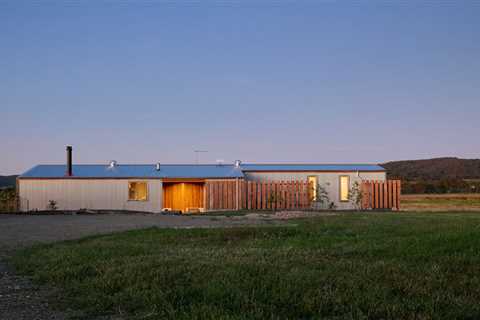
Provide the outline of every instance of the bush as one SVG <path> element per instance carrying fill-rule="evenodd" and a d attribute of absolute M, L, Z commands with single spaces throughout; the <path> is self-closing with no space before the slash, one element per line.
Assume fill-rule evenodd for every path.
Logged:
<path fill-rule="evenodd" d="M 3 188 L 5 189 L 0 189 L 0 212 L 6 212 L 15 211 L 16 209 L 16 193 L 14 188 Z"/>
<path fill-rule="evenodd" d="M 412 181 L 406 180 L 402 181 L 402 193 L 407 194 L 421 194 L 428 193 L 432 194 L 453 193 L 476 193 L 480 192 L 480 181 L 471 180 L 455 179 L 444 179 L 440 180 L 418 180 Z"/>

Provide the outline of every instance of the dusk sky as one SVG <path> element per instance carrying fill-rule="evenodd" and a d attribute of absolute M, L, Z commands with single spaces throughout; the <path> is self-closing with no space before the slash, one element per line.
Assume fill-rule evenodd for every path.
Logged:
<path fill-rule="evenodd" d="M 155 2 L 36 2 L 0 1 L 0 174 L 20 173 L 37 164 L 65 163 L 65 144 L 74 145 L 74 163 L 105 163 L 112 158 L 121 163 L 194 163 L 194 150 L 209 150 L 200 156 L 201 162 L 212 163 L 219 158 L 228 162 L 238 159 L 248 162 L 301 162 L 356 163 L 452 156 L 480 159 L 480 3 L 463 1 L 435 3 L 429 1 L 420 6 L 417 1 L 387 2 L 293 2 L 189 2 L 182 4 Z"/>

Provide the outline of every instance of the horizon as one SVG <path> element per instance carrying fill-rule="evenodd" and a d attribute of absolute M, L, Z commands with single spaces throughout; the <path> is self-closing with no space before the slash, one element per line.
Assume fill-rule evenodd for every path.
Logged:
<path fill-rule="evenodd" d="M 413 161 L 448 159 L 469 160 L 480 160 L 479 158 L 470 158 L 448 157 L 439 157 L 435 158 L 409 159 L 394 160 L 382 163 L 360 163 L 354 162 L 350 163 L 334 162 L 329 163 L 313 162 L 283 162 L 279 161 L 275 162 L 240 162 L 244 165 L 378 165 L 380 166 L 390 162 Z M 161 163 L 162 166 L 177 166 L 182 165 L 189 166 L 196 165 L 201 166 L 210 165 L 208 166 L 217 165 L 234 165 L 234 162 L 222 162 L 221 164 L 215 163 Z M 0 176 L 8 176 L 21 175 L 37 166 L 66 166 L 66 163 L 42 163 L 33 165 L 23 172 L 8 174 L 0 174 Z M 157 163 L 125 163 L 117 162 L 117 166 L 155 166 Z M 74 167 L 78 165 L 87 166 L 108 166 L 108 163 L 77 163 L 73 162 Z"/>
<path fill-rule="evenodd" d="M 217 158 L 231 164 L 236 158 L 245 163 L 373 163 L 441 158 L 479 159 L 480 79 L 480 4 L 473 2 L 430 4 L 381 3 L 374 4 L 293 2 L 229 3 L 98 3 L 94 4 L 53 2 L 33 3 L 0 2 L 0 34 L 2 38 L 0 85 L 0 175 L 20 174 L 39 164 L 65 164 L 65 144 L 74 146 L 74 164 L 101 164 L 115 158 L 119 164 L 194 162 L 214 164 Z M 195 154 L 195 149 L 209 152 Z"/>

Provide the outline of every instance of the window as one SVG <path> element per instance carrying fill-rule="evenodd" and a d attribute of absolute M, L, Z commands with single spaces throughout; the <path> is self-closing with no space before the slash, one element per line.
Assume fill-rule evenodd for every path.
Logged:
<path fill-rule="evenodd" d="M 317 189 L 318 181 L 317 176 L 308 176 L 309 192 L 310 199 L 313 201 L 317 201 Z"/>
<path fill-rule="evenodd" d="M 349 196 L 349 191 L 350 177 L 348 176 L 340 176 L 340 201 L 349 201 L 349 199 L 348 194 Z"/>
<path fill-rule="evenodd" d="M 147 201 L 148 190 L 147 189 L 147 182 L 129 182 L 128 185 L 128 200 L 135 201 Z"/>

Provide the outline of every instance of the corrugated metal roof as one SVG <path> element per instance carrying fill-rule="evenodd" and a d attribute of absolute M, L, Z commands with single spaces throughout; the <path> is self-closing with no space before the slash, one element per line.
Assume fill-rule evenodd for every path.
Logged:
<path fill-rule="evenodd" d="M 223 165 L 161 164 L 161 170 L 157 171 L 154 164 L 148 165 L 126 165 L 120 164 L 112 168 L 106 165 L 73 165 L 73 178 L 240 178 L 244 176 L 242 171 L 275 171 L 284 172 L 307 171 L 386 171 L 382 166 L 370 164 L 242 164 L 241 168 L 237 168 L 233 165 L 223 164 Z M 61 178 L 65 177 L 66 165 L 38 165 L 20 175 L 20 178 Z"/>
<path fill-rule="evenodd" d="M 280 171 L 284 172 L 293 171 L 385 171 L 384 167 L 374 164 L 242 164 L 241 166 L 243 171 Z"/>
<path fill-rule="evenodd" d="M 232 165 L 188 165 L 166 164 L 161 164 L 160 171 L 157 171 L 154 164 L 148 165 L 124 165 L 120 164 L 112 168 L 105 165 L 73 165 L 73 178 L 238 178 L 244 177 L 242 171 Z M 65 177 L 66 165 L 38 165 L 19 176 L 22 178 L 61 178 Z"/>

